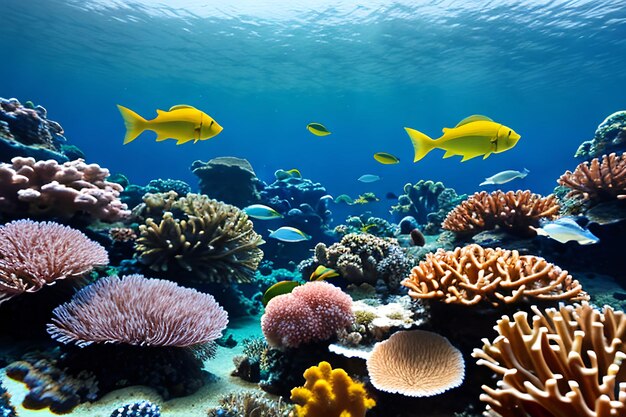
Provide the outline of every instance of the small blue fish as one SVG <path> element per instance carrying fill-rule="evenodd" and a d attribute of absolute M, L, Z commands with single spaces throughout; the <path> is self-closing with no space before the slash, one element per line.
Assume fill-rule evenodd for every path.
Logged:
<path fill-rule="evenodd" d="M 530 171 L 525 168 L 522 172 L 514 170 L 508 170 L 500 172 L 490 177 L 485 178 L 485 181 L 479 184 L 480 186 L 489 185 L 494 185 L 503 184 L 511 181 L 518 178 L 522 179 L 528 175 Z"/>
<path fill-rule="evenodd" d="M 544 223 L 541 228 L 532 228 L 539 235 L 548 237 L 561 243 L 565 243 L 571 241 L 575 241 L 581 245 L 586 245 L 598 243 L 599 238 L 586 229 L 583 228 L 571 218 L 563 217 L 553 221 Z"/>
<path fill-rule="evenodd" d="M 365 174 L 358 178 L 358 181 L 365 183 L 370 183 L 375 182 L 381 180 L 381 177 L 377 176 L 379 175 L 369 174 Z"/>
<path fill-rule="evenodd" d="M 288 226 L 284 226 L 274 231 L 268 229 L 269 233 L 270 231 L 269 237 L 285 242 L 299 242 L 309 240 L 311 239 L 311 237 L 298 229 Z"/>
<path fill-rule="evenodd" d="M 272 208 L 261 204 L 253 204 L 243 209 L 244 213 L 253 218 L 263 220 L 270 220 L 284 217 L 283 215 Z"/>

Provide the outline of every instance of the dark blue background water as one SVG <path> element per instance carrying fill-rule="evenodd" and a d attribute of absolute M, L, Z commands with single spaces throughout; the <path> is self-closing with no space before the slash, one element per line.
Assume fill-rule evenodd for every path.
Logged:
<path fill-rule="evenodd" d="M 481 2 L 283 2 L 255 2 L 238 6 L 190 0 L 153 5 L 149 2 L 128 2 L 53 0 L 16 1 L 0 0 L 0 33 L 3 63 L 0 67 L 0 96 L 32 101 L 47 108 L 51 119 L 61 123 L 69 140 L 85 151 L 88 161 L 98 163 L 141 184 L 158 177 L 182 179 L 197 185 L 189 167 L 194 160 L 230 155 L 249 159 L 261 180 L 271 181 L 276 168 L 299 168 L 304 176 L 324 184 L 333 195 L 392 191 L 399 194 L 404 183 L 425 179 L 439 180 L 461 192 L 474 192 L 483 178 L 505 169 L 531 170 L 527 179 L 506 184 L 503 189 L 527 188 L 549 194 L 561 173 L 576 166 L 573 154 L 581 142 L 591 138 L 597 125 L 610 113 L 626 108 L 626 5 L 621 1 L 524 2 L 494 1 L 483 7 Z M 442 160 L 442 151 L 435 150 L 419 163 L 412 164 L 413 149 L 403 127 L 410 126 L 438 138 L 442 127 L 453 127 L 462 117 L 482 113 L 516 130 L 523 136 L 516 148 L 485 160 L 477 159 L 461 164 L 457 158 Z M 151 119 L 157 110 L 181 103 L 194 105 L 214 117 L 225 129 L 220 135 L 206 142 L 176 146 L 173 140 L 156 144 L 153 132 L 146 133 L 133 143 L 123 147 L 124 126 L 116 107 L 120 103 Z M 382 166 L 371 157 L 381 150 L 401 157 L 400 165 Z M 311 135 L 304 127 L 312 121 L 324 123 L 333 133 L 325 138 Z M 364 173 L 380 174 L 382 182 L 361 184 L 356 179 Z"/>

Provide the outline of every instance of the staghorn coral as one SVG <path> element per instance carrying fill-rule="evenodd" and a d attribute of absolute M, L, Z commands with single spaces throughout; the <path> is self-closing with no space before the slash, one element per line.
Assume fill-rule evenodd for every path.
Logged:
<path fill-rule="evenodd" d="M 485 416 L 518 417 L 626 417 L 626 371 L 623 362 L 626 357 L 626 314 L 606 306 L 600 312 L 584 302 L 582 305 L 568 306 L 561 305 L 558 309 L 547 309 L 542 311 L 533 305 L 534 316 L 529 320 L 526 312 L 516 312 L 513 317 L 503 316 L 495 328 L 500 335 L 492 342 L 483 338 L 484 345 L 482 349 L 475 349 L 473 354 L 478 364 L 486 366 L 502 378 L 494 389 L 483 385 L 484 393 L 480 399 L 488 404 Z"/>
<path fill-rule="evenodd" d="M 352 234 L 344 235 L 340 242 L 327 247 L 323 242 L 316 245 L 312 262 L 303 261 L 302 266 L 312 270 L 321 265 L 335 269 L 347 280 L 355 284 L 365 283 L 374 284 L 380 279 L 391 289 L 397 289 L 402 279 L 408 272 L 413 263 L 398 245 L 396 239 L 381 238 L 368 234 Z"/>
<path fill-rule="evenodd" d="M 280 397 L 277 401 L 271 400 L 257 393 L 249 392 L 239 392 L 227 394 L 219 399 L 219 407 L 208 410 L 208 417 L 288 417 L 294 406 L 284 403 Z"/>
<path fill-rule="evenodd" d="M 347 328 L 353 322 L 353 316 L 351 308 L 352 302 L 350 296 L 331 284 L 321 281 L 307 283 L 297 287 L 290 293 L 277 296 L 270 300 L 261 319 L 261 325 L 263 333 L 269 345 L 277 348 L 297 347 L 303 344 L 327 340 L 335 336 L 338 330 Z"/>
<path fill-rule="evenodd" d="M 381 391 L 395 393 L 413 397 L 421 397 L 437 395 L 460 385 L 463 381 L 465 374 L 465 365 L 461 352 L 451 345 L 447 339 L 435 333 L 421 330 L 395 332 L 389 339 L 376 344 L 367 359 L 367 367 L 372 385 Z"/>
<path fill-rule="evenodd" d="M 322 361 L 319 365 L 308 368 L 304 373 L 306 381 L 304 386 L 295 388 L 291 392 L 291 399 L 296 405 L 296 417 L 364 417 L 367 410 L 373 408 L 376 404 L 375 400 L 369 397 L 363 385 L 355 381 L 342 369 L 333 369 L 328 362 Z"/>
<path fill-rule="evenodd" d="M 603 159 L 595 158 L 589 162 L 584 162 L 578 165 L 574 172 L 567 171 L 559 178 L 558 183 L 572 190 L 565 197 L 570 198 L 574 197 L 597 202 L 618 199 L 626 199 L 626 154 L 617 155 L 612 153 L 601 157 Z"/>
<path fill-rule="evenodd" d="M 18 220 L 0 226 L 0 302 L 16 296 L 26 292 L 36 292 L 46 285 L 50 285 L 61 279 L 78 277 L 92 270 L 95 266 L 108 264 L 108 255 L 105 249 L 99 244 L 90 240 L 80 231 L 52 222 L 36 222 L 28 220 Z"/>
<path fill-rule="evenodd" d="M 10 163 L 0 163 L 0 213 L 12 216 L 49 216 L 70 219 L 79 214 L 86 214 L 93 218 L 109 222 L 126 219 L 130 213 L 118 198 L 123 187 L 118 184 L 106 181 L 110 171 L 95 164 L 87 164 L 81 159 L 60 164 L 55 160 L 37 161 L 33 158 L 14 157 Z"/>
<path fill-rule="evenodd" d="M 409 288 L 409 296 L 418 299 L 442 300 L 447 303 L 474 305 L 480 303 L 490 303 L 494 306 L 514 303 L 530 299 L 545 300 L 568 300 L 572 301 L 587 300 L 588 296 L 582 289 L 581 284 L 565 271 L 539 257 L 528 255 L 520 255 L 518 251 L 484 248 L 475 243 L 461 248 L 457 248 L 453 251 L 445 251 L 441 249 L 434 253 L 427 254 L 426 259 L 413 268 L 409 277 L 404 280 L 401 284 Z"/>
<path fill-rule="evenodd" d="M 442 228 L 464 235 L 472 235 L 485 230 L 491 230 L 498 227 L 514 234 L 525 235 L 534 235 L 535 233 L 529 226 L 538 227 L 540 219 L 554 219 L 558 216 L 559 208 L 556 197 L 552 195 L 545 197 L 527 191 L 505 192 L 498 190 L 491 193 L 484 191 L 478 192 L 468 198 L 450 212 L 442 224 Z"/>
<path fill-rule="evenodd" d="M 187 347 L 209 343 L 220 337 L 228 322 L 228 314 L 215 301 L 211 295 L 201 293 L 195 290 L 177 286 L 174 282 L 154 279 L 148 279 L 140 275 L 133 275 L 120 278 L 116 276 L 106 277 L 84 288 L 74 295 L 71 301 L 56 308 L 53 312 L 52 323 L 48 325 L 48 331 L 53 338 L 62 343 L 74 343 L 81 347 L 87 346 L 93 343 L 116 343 L 145 346 L 164 346 Z"/>
<path fill-rule="evenodd" d="M 170 272 L 184 271 L 191 274 L 195 279 L 205 282 L 250 282 L 263 256 L 263 251 L 257 247 L 264 242 L 261 236 L 254 231 L 252 223 L 244 212 L 234 206 L 210 199 L 205 195 L 189 194 L 185 197 L 175 199 L 175 193 L 171 192 L 165 195 L 147 195 L 145 199 L 147 210 L 154 214 L 158 214 L 162 206 L 161 219 L 148 218 L 144 224 L 139 226 L 140 236 L 136 241 L 135 247 L 139 261 L 155 271 Z"/>

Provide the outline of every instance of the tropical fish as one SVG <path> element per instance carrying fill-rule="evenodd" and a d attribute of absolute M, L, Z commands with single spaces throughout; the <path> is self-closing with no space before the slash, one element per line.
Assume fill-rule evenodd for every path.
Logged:
<path fill-rule="evenodd" d="M 316 269 L 311 275 L 310 277 L 310 281 L 320 281 L 329 278 L 336 277 L 340 275 L 336 270 L 329 268 L 323 265 L 319 265 Z"/>
<path fill-rule="evenodd" d="M 374 159 L 382 164 L 397 164 L 401 161 L 397 157 L 391 154 L 384 152 L 379 152 L 374 154 Z"/>
<path fill-rule="evenodd" d="M 333 200 L 333 196 L 329 194 L 327 194 L 319 198 L 320 201 L 329 200 Z"/>
<path fill-rule="evenodd" d="M 288 174 L 292 177 L 295 178 L 302 178 L 302 176 L 299 170 L 294 168 L 287 171 L 285 172 Z"/>
<path fill-rule="evenodd" d="M 522 172 L 514 170 L 508 170 L 500 172 L 490 177 L 485 178 L 485 181 L 479 184 L 480 186 L 487 185 L 492 185 L 503 184 L 511 181 L 518 178 L 522 179 L 526 177 L 530 171 L 525 168 Z"/>
<path fill-rule="evenodd" d="M 353 204 L 367 204 L 367 203 L 380 201 L 380 200 L 375 194 L 370 192 L 366 192 L 358 197 L 358 198 L 354 200 Z"/>
<path fill-rule="evenodd" d="M 297 281 L 280 281 L 268 288 L 263 295 L 262 299 L 262 303 L 265 307 L 271 299 L 279 295 L 291 293 L 294 288 L 300 285 Z"/>
<path fill-rule="evenodd" d="M 118 104 L 118 108 L 123 118 L 127 130 L 124 140 L 124 144 L 128 144 L 137 138 L 144 130 L 151 130 L 157 133 L 157 141 L 163 141 L 169 138 L 177 140 L 176 144 L 179 145 L 193 140 L 195 143 L 201 140 L 207 140 L 219 134 L 223 129 L 215 120 L 205 113 L 189 105 L 177 105 L 172 107 L 167 111 L 157 110 L 157 117 L 151 120 L 147 120 L 131 110 Z"/>
<path fill-rule="evenodd" d="M 388 199 L 392 200 L 393 199 L 398 199 L 398 195 L 396 195 L 396 194 L 392 192 L 388 192 L 385 197 Z"/>
<path fill-rule="evenodd" d="M 274 231 L 270 230 L 269 237 L 285 242 L 299 242 L 309 240 L 311 239 L 311 237 L 298 229 L 288 226 L 284 226 Z"/>
<path fill-rule="evenodd" d="M 531 227 L 539 235 L 548 237 L 561 243 L 565 243 L 571 241 L 576 241 L 578 244 L 583 245 L 595 244 L 599 241 L 598 237 L 594 235 L 588 230 L 583 228 L 571 218 L 563 217 L 553 221 L 544 223 L 540 228 Z"/>
<path fill-rule="evenodd" d="M 325 136 L 331 134 L 331 133 L 326 127 L 319 123 L 311 123 L 307 125 L 307 129 L 312 133 L 317 136 Z"/>
<path fill-rule="evenodd" d="M 334 202 L 338 204 L 340 203 L 344 203 L 350 205 L 354 204 L 354 200 L 352 198 L 345 194 L 341 194 L 335 198 Z"/>
<path fill-rule="evenodd" d="M 259 204 L 254 204 L 244 208 L 243 210 L 248 216 L 256 219 L 265 220 L 270 220 L 284 217 L 283 215 L 272 208 L 265 205 Z"/>
<path fill-rule="evenodd" d="M 500 153 L 515 147 L 521 136 L 508 127 L 495 122 L 486 116 L 474 115 L 464 119 L 453 128 L 444 128 L 442 137 L 434 139 L 416 130 L 404 127 L 413 143 L 415 153 L 414 162 L 421 160 L 433 149 L 438 148 L 446 151 L 443 158 L 447 158 L 457 155 L 463 156 L 461 162 L 480 156 L 485 159 L 493 153 Z"/>
<path fill-rule="evenodd" d="M 358 178 L 358 181 L 365 183 L 370 183 L 375 182 L 381 180 L 381 179 L 382 178 L 377 175 L 369 174 L 365 174 Z"/>

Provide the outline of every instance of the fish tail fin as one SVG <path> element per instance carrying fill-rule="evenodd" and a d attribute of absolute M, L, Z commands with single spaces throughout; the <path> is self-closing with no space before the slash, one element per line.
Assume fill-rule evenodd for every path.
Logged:
<path fill-rule="evenodd" d="M 433 139 L 426 135 L 416 130 L 409 128 L 404 127 L 409 136 L 412 142 L 414 149 L 415 154 L 414 159 L 414 163 L 420 160 L 426 156 L 426 154 L 436 147 L 436 143 Z"/>
<path fill-rule="evenodd" d="M 124 144 L 128 144 L 137 138 L 146 128 L 147 120 L 142 117 L 138 114 L 131 110 L 121 105 L 117 105 L 118 108 L 124 120 L 126 128 L 126 133 L 124 139 Z"/>

